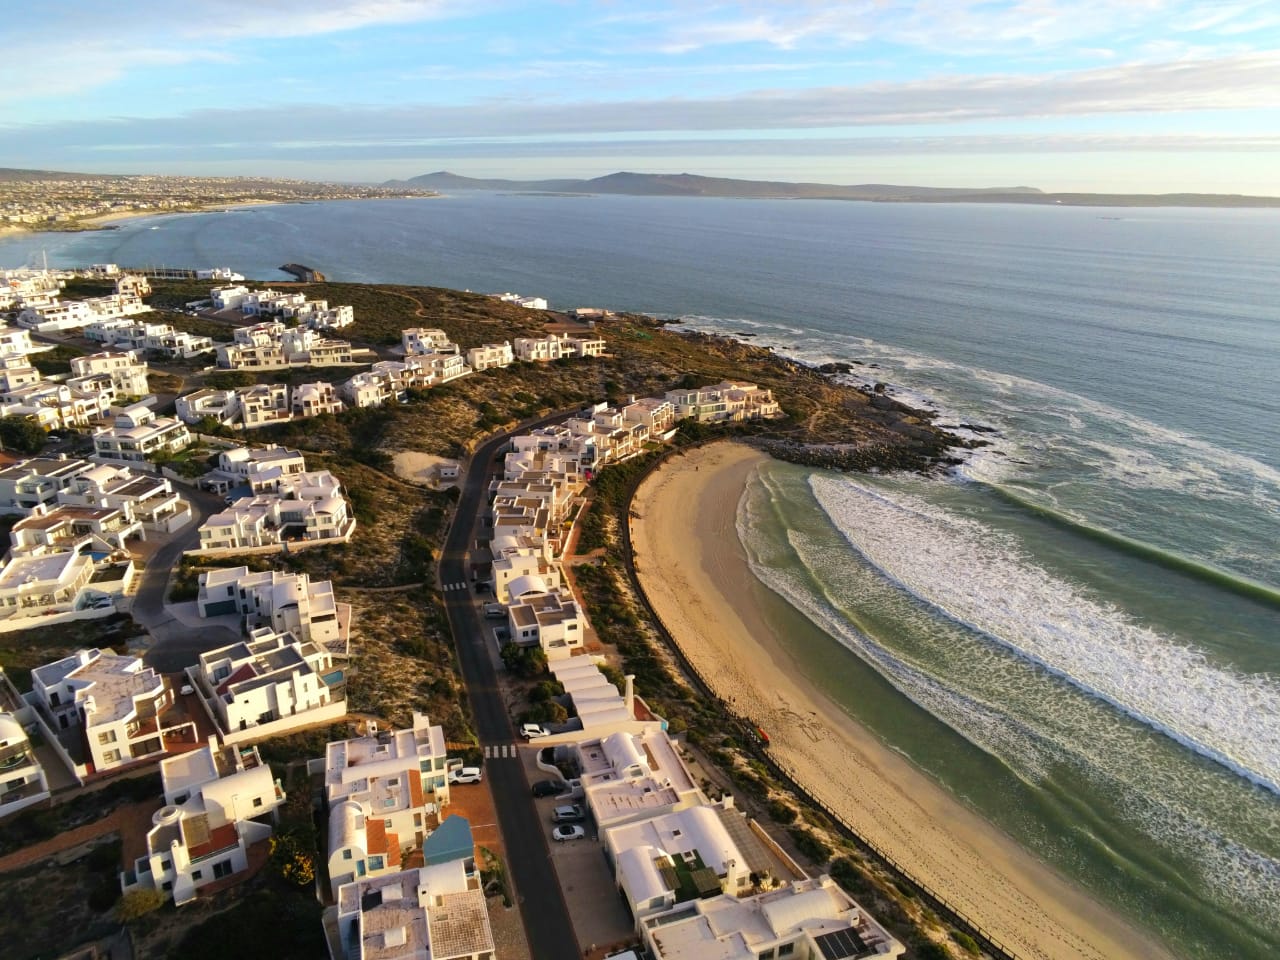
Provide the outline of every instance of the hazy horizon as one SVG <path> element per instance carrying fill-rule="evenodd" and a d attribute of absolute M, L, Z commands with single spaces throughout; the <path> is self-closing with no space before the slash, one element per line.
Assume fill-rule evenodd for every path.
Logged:
<path fill-rule="evenodd" d="M 0 165 L 91 173 L 272 176 L 373 183 L 445 169 L 476 178 L 595 177 L 622 170 L 746 179 L 957 187 L 1033 186 L 1047 192 L 1280 194 L 1280 12 L 1263 0 L 1218 3 L 1189 0 L 1039 0 L 1035 3 L 913 0 L 869 4 L 569 3 L 541 5 L 513 0 L 275 0 L 191 0 L 180 19 L 157 0 L 135 0 L 124 15 L 104 19 L 88 0 L 59 0 L 7 11 L 9 55 L 0 66 Z"/>

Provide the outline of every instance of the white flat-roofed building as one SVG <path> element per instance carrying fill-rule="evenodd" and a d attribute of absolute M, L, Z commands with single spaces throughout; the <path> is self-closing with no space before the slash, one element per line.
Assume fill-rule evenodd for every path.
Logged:
<path fill-rule="evenodd" d="M 152 291 L 149 281 L 146 277 L 140 275 L 126 274 L 118 274 L 115 279 L 115 293 L 122 295 L 140 298 L 150 295 Z"/>
<path fill-rule="evenodd" d="M 58 553 L 109 553 L 119 550 L 128 550 L 129 541 L 145 539 L 142 523 L 134 518 L 129 503 L 117 507 L 60 505 L 44 513 L 33 514 L 18 521 L 10 531 L 12 556 L 37 556 Z"/>
<path fill-rule="evenodd" d="M 84 301 L 55 301 L 51 303 L 24 307 L 18 314 L 16 320 L 19 325 L 44 333 L 48 333 L 79 328 L 101 317 Z"/>
<path fill-rule="evenodd" d="M 443 330 L 432 328 L 407 328 L 402 331 L 402 345 L 404 352 L 407 356 L 435 353 L 450 353 L 457 354 L 459 350 L 458 346 L 452 342 Z"/>
<path fill-rule="evenodd" d="M 173 704 L 174 696 L 161 677 L 138 658 L 90 648 L 32 671 L 33 700 L 53 731 L 80 730 L 87 753 L 89 772 L 104 772 L 142 761 L 157 759 L 166 752 L 164 738 L 170 731 L 164 727 L 162 716 Z M 179 726 L 187 733 L 195 730 L 185 719 Z"/>
<path fill-rule="evenodd" d="M 617 731 L 601 739 L 580 741 L 576 748 L 582 767 L 580 777 L 586 801 L 598 826 L 603 829 L 705 804 L 706 798 L 697 786 L 671 740 L 656 723 L 638 733 Z"/>
<path fill-rule="evenodd" d="M 185 424 L 175 418 L 157 416 L 153 410 L 140 403 L 125 408 L 117 415 L 114 426 L 95 430 L 93 439 L 96 455 L 103 458 L 126 461 L 141 462 L 161 453 L 177 453 L 194 441 Z"/>
<path fill-rule="evenodd" d="M 312 417 L 324 414 L 333 414 L 342 412 L 345 408 L 334 386 L 328 382 L 316 381 L 316 382 L 300 384 L 293 388 L 291 399 L 292 412 L 295 417 Z"/>
<path fill-rule="evenodd" d="M 102 352 L 72 358 L 70 362 L 71 371 L 75 377 L 86 377 L 102 374 L 109 375 L 117 395 L 139 397 L 147 395 L 149 391 L 147 381 L 148 365 L 135 351 L 120 352 Z"/>
<path fill-rule="evenodd" d="M 227 389 L 204 388 L 191 393 L 180 396 L 175 399 L 175 407 L 178 418 L 189 425 L 196 425 L 206 417 L 211 417 L 223 426 L 235 422 L 240 413 L 241 407 L 239 395 L 235 390 Z"/>
<path fill-rule="evenodd" d="M 903 956 L 905 948 L 827 876 L 794 882 L 778 889 L 744 898 L 726 894 L 706 899 L 693 899 L 668 910 L 644 916 L 637 924 L 649 954 L 656 960 L 758 960 L 762 957 L 793 958 L 831 958 L 835 960 L 867 960 Z M 638 851 L 633 856 L 638 860 L 643 853 Z"/>
<path fill-rule="evenodd" d="M 210 291 L 210 299 L 214 309 L 219 311 L 223 310 L 240 308 L 249 298 L 250 292 L 247 287 L 240 285 L 216 287 Z"/>
<path fill-rule="evenodd" d="M 275 634 L 265 630 L 250 639 L 200 654 L 198 665 L 187 670 L 199 686 L 199 694 L 212 709 L 223 740 L 235 740 L 238 733 L 266 736 L 340 716 L 346 705 L 333 697 L 327 676 L 334 673 L 332 655 L 317 644 L 300 642 L 290 634 Z"/>
<path fill-rule="evenodd" d="M 606 858 L 614 870 L 616 882 L 638 922 L 652 913 L 668 910 L 680 902 L 723 893 L 736 897 L 751 892 L 750 866 L 716 810 L 732 808 L 732 798 L 726 798 L 718 804 L 700 804 L 617 825 L 601 831 Z"/>
<path fill-rule="evenodd" d="M 286 311 L 300 307 L 306 303 L 306 294 L 299 292 L 283 292 L 268 288 L 263 290 L 250 292 L 239 306 L 245 316 L 266 315 L 287 315 Z"/>
<path fill-rule="evenodd" d="M 468 349 L 466 356 L 466 362 L 474 371 L 480 371 L 491 368 L 508 366 L 514 362 L 515 357 L 513 348 L 510 340 L 503 343 L 491 343 Z"/>
<path fill-rule="evenodd" d="M 382 732 L 330 743 L 326 746 L 324 790 L 331 811 L 328 856 L 331 886 L 336 899 L 339 888 L 363 875 L 399 868 L 403 855 L 421 844 L 439 823 L 450 796 L 446 769 L 447 751 L 442 728 L 415 710 L 412 729 Z"/>
<path fill-rule="evenodd" d="M 41 382 L 42 376 L 38 369 L 32 366 L 25 355 L 17 354 L 4 354 L 0 358 L 0 400 L 6 398 L 23 388 L 32 386 Z"/>
<path fill-rule="evenodd" d="M 509 292 L 490 295 L 495 299 L 528 309 L 543 310 L 548 310 L 548 302 L 545 298 L 533 296 L 526 296 Z"/>
<path fill-rule="evenodd" d="M 57 553 L 46 555 L 12 557 L 0 567 L 0 616 L 7 618 L 33 617 L 49 612 L 62 612 L 74 609 L 79 594 L 89 584 L 94 572 L 93 558 L 75 553 Z"/>
<path fill-rule="evenodd" d="M 647 426 L 650 438 L 657 439 L 676 427 L 677 418 L 675 405 L 667 399 L 658 397 L 646 397 L 631 400 L 621 408 L 624 420 L 630 423 L 641 423 Z"/>
<path fill-rule="evenodd" d="M 186 359 L 214 350 L 214 342 L 210 337 L 196 335 L 183 331 L 175 330 L 170 324 L 147 324 L 142 346 L 148 351 L 172 359 Z"/>
<path fill-rule="evenodd" d="M 460 859 L 347 883 L 339 889 L 335 911 L 337 941 L 329 944 L 333 960 L 493 960 L 497 956 L 483 892 L 474 876 Z"/>
<path fill-rule="evenodd" d="M 24 356 L 32 352 L 35 348 L 31 340 L 29 330 L 9 327 L 0 322 L 0 356 L 6 356 L 13 355 Z"/>
<path fill-rule="evenodd" d="M 34 722 L 33 709 L 19 694 L 0 666 L 0 785 L 0 818 L 6 817 L 28 807 L 49 799 L 50 791 L 47 776 L 33 748 L 26 726 Z"/>
<path fill-rule="evenodd" d="M 568 657 L 582 648 L 587 624 L 585 615 L 571 594 L 556 592 L 526 593 L 508 607 L 508 624 L 512 641 L 522 646 L 540 645 L 550 659 Z"/>
<path fill-rule="evenodd" d="M 493 544 L 492 580 L 497 601 L 506 605 L 520 599 L 512 590 L 522 588 L 539 592 L 558 591 L 561 586 L 560 567 L 547 559 L 545 547 L 519 546 L 516 538 L 504 537 L 502 544 Z"/>
<path fill-rule="evenodd" d="M 280 478 L 303 474 L 306 470 L 305 459 L 301 453 L 273 444 L 252 448 L 236 447 L 219 453 L 219 471 L 241 482 L 248 484 L 257 492 L 275 489 Z"/>
<path fill-rule="evenodd" d="M 356 521 L 350 516 L 337 479 L 327 471 L 311 471 L 297 475 L 250 479 L 256 491 L 271 489 L 275 491 L 238 499 L 225 510 L 208 518 L 199 530 L 200 550 L 228 550 L 274 546 L 281 546 L 288 541 L 312 542 L 348 538 L 354 530 Z"/>
<path fill-rule="evenodd" d="M 307 574 L 275 571 L 251 572 L 243 567 L 216 569 L 200 574 L 197 608 L 201 617 L 212 617 L 235 613 L 245 616 L 249 631 L 268 625 L 278 634 L 290 633 L 303 642 L 315 643 L 338 655 L 344 655 L 349 643 L 352 612 L 350 604 L 336 602 L 332 581 L 312 581 Z"/>
<path fill-rule="evenodd" d="M 255 427 L 291 420 L 292 412 L 289 400 L 289 387 L 285 384 L 257 384 L 239 392 L 242 419 L 245 427 Z"/>
<path fill-rule="evenodd" d="M 0 470 L 0 514 L 14 514 L 27 515 L 40 506 L 50 508 L 57 505 L 59 492 L 70 487 L 76 478 L 92 469 L 94 465 L 89 461 L 59 457 L 55 458 L 30 458 Z"/>
<path fill-rule="evenodd" d="M 76 506 L 126 508 L 147 529 L 165 533 L 176 531 L 191 521 L 193 514 L 190 504 L 175 491 L 169 479 L 147 473 L 138 473 L 125 466 L 113 464 L 88 464 L 89 469 L 76 475 L 57 495 L 58 503 Z"/>
<path fill-rule="evenodd" d="M 771 391 L 749 383 L 725 381 L 715 385 L 693 389 L 683 389 L 667 391 L 664 398 L 675 406 L 678 419 L 691 418 L 700 422 L 733 421 L 775 418 L 783 415 L 778 403 L 773 399 Z"/>
<path fill-rule="evenodd" d="M 472 373 L 472 369 L 461 355 L 454 353 L 438 353 L 422 354 L 415 358 L 426 370 L 427 383 L 432 386 L 439 385 Z"/>
<path fill-rule="evenodd" d="M 136 860 L 132 869 L 120 875 L 123 892 L 154 888 L 171 895 L 178 907 L 195 899 L 200 888 L 248 870 L 250 845 L 268 839 L 273 831 L 268 821 L 287 796 L 254 747 L 229 747 L 218 751 L 208 744 L 201 749 L 166 758 L 160 765 L 166 804 L 153 816 L 153 826 L 147 835 L 147 853 Z"/>

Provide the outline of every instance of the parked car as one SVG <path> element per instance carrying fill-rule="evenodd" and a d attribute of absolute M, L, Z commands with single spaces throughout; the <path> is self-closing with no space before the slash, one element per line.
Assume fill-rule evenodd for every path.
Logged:
<path fill-rule="evenodd" d="M 550 732 L 547 728 L 540 724 L 534 723 L 523 723 L 520 732 L 523 738 L 530 740 L 549 736 Z"/>
<path fill-rule="evenodd" d="M 552 838 L 554 841 L 561 842 L 577 840 L 585 838 L 585 831 L 582 826 L 574 825 L 562 825 L 554 828 L 552 832 Z"/>
<path fill-rule="evenodd" d="M 448 781 L 451 785 L 464 784 L 472 784 L 481 782 L 482 778 L 482 771 L 480 767 L 459 767 L 449 771 L 448 776 Z"/>
<path fill-rule="evenodd" d="M 536 798 L 555 796 L 559 794 L 567 791 L 567 786 L 563 781 L 550 779 L 546 779 L 535 782 L 532 786 L 532 795 Z"/>
<path fill-rule="evenodd" d="M 584 808 L 578 804 L 556 806 L 552 814 L 552 821 L 556 823 L 568 823 L 579 822 L 585 819 L 585 815 Z"/>
<path fill-rule="evenodd" d="M 507 609 L 505 605 L 496 601 L 492 601 L 484 603 L 482 608 L 485 617 L 492 619 L 504 619 L 507 615 Z"/>
<path fill-rule="evenodd" d="M 492 585 L 490 581 L 486 580 L 481 580 L 476 582 L 475 587 L 477 593 L 482 594 L 490 592 Z"/>

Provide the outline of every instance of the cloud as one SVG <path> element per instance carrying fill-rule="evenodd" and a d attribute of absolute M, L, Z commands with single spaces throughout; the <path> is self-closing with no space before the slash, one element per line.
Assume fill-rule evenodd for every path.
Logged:
<path fill-rule="evenodd" d="M 1049 49 L 1102 42 L 1136 41 L 1154 34 L 1206 32 L 1242 35 L 1259 24 L 1271 26 L 1274 16 L 1266 0 L 1224 4 L 1175 0 L 901 0 L 852 4 L 806 3 L 752 5 L 744 10 L 738 5 L 705 5 L 669 28 L 655 48 L 673 55 L 719 46 L 761 44 L 778 48 L 850 46 L 870 39 L 959 55 L 972 55 L 1004 50 L 1025 51 L 1027 47 Z"/>
<path fill-rule="evenodd" d="M 1280 105 L 1274 78 L 1280 75 L 1280 52 L 1208 60 L 1124 65 L 1051 75 L 941 76 L 919 81 L 801 89 L 767 89 L 725 97 L 571 102 L 543 101 L 530 97 L 492 98 L 460 106 L 429 104 L 390 107 L 317 104 L 249 110 L 207 109 L 167 118 L 114 117 L 79 123 L 0 125 L 0 163 L 23 166 L 31 156 L 90 156 L 106 150 L 144 162 L 151 156 L 190 156 L 206 151 L 247 156 L 325 150 L 344 144 L 365 150 L 459 139 L 500 138 L 509 140 L 549 138 L 626 137 L 635 140 L 656 132 L 679 136 L 750 131 L 808 132 L 866 127 L 981 124 L 992 121 L 1205 111 L 1277 109 Z"/>

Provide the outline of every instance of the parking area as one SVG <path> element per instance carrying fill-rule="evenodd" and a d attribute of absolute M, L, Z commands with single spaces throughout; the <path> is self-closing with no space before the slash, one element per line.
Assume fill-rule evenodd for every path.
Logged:
<path fill-rule="evenodd" d="M 612 873 L 607 864 L 595 824 L 587 813 L 586 819 L 576 824 L 584 829 L 583 839 L 555 842 L 551 838 L 553 812 L 557 806 L 583 801 L 552 797 L 534 799 L 547 837 L 551 861 L 561 887 L 579 943 L 585 953 L 593 956 L 606 946 L 626 942 L 634 936 L 632 920 L 617 891 Z M 535 761 L 537 750 L 533 747 L 522 747 L 520 753 L 530 783 L 552 777 L 537 767 Z"/>

